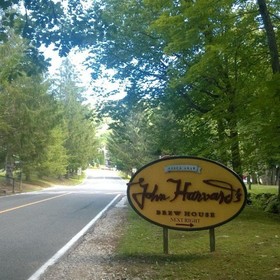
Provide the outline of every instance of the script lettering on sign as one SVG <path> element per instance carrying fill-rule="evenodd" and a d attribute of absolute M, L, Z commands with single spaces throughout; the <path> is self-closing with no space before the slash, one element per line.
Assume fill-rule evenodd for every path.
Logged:
<path fill-rule="evenodd" d="M 234 202 L 240 202 L 242 194 L 240 188 L 235 189 L 230 183 L 225 182 L 211 179 L 203 180 L 204 183 L 212 187 L 214 190 L 209 189 L 209 192 L 202 192 L 198 190 L 192 188 L 192 182 L 184 182 L 183 185 L 180 179 L 177 180 L 172 178 L 167 179 L 167 183 L 172 183 L 176 186 L 172 197 L 164 193 L 159 193 L 159 187 L 156 183 L 152 188 L 150 193 L 148 190 L 149 188 L 149 184 L 145 182 L 145 178 L 140 178 L 138 182 L 134 182 L 128 183 L 128 186 L 139 185 L 142 190 L 141 192 L 132 194 L 133 199 L 140 209 L 144 209 L 145 201 L 148 200 L 151 202 L 167 201 L 172 202 L 176 200 L 187 201 L 191 201 L 202 202 L 211 200 L 215 201 L 220 204 L 224 203 L 227 204 Z"/>

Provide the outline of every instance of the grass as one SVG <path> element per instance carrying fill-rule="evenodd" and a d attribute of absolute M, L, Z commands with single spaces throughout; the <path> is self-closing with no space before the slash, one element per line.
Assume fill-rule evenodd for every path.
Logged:
<path fill-rule="evenodd" d="M 251 190 L 248 189 L 248 185 L 247 188 L 248 192 L 251 193 L 259 194 L 260 193 L 266 193 L 277 194 L 278 192 L 278 186 L 274 185 L 264 185 L 252 184 L 251 186 Z"/>
<path fill-rule="evenodd" d="M 20 183 L 19 179 L 16 179 L 14 183 L 14 190 L 16 193 L 19 192 L 28 192 L 41 190 L 41 189 L 49 187 L 56 185 L 73 186 L 80 184 L 84 179 L 85 177 L 85 173 L 84 173 L 80 176 L 76 175 L 71 177 L 67 179 L 63 177 L 64 178 L 58 179 L 59 178 L 49 177 L 39 178 L 38 176 L 34 175 L 32 177 L 32 181 L 26 181 L 24 180 Z M 5 176 L 1 174 L 0 175 L 0 191 L 5 189 L 5 193 L 8 194 L 12 193 L 13 189 L 13 185 L 7 185 L 5 181 Z"/>
<path fill-rule="evenodd" d="M 39 178 L 32 180 L 31 184 L 38 185 L 43 187 L 47 187 L 55 185 L 75 185 L 80 184 L 83 180 L 85 176 L 72 176 L 72 177 L 67 179 L 65 178 L 60 178 L 62 179 L 56 178 L 51 178 L 49 177 L 41 179 Z"/>
<path fill-rule="evenodd" d="M 139 279 L 166 279 L 175 280 L 202 279 L 225 280 L 229 279 L 240 280 L 262 280 L 260 279 L 273 280 L 280 279 L 280 216 L 266 213 L 249 205 L 239 216 L 230 222 L 215 229 L 216 241 L 216 251 L 211 253 L 209 247 L 209 231 L 197 231 L 193 232 L 169 230 L 169 255 L 163 254 L 163 247 L 162 228 L 154 225 L 141 218 L 131 209 L 129 209 L 128 222 L 120 241 L 117 255 L 120 260 L 130 263 L 128 270 L 132 276 L 136 278 L 139 271 L 145 272 L 146 277 Z"/>

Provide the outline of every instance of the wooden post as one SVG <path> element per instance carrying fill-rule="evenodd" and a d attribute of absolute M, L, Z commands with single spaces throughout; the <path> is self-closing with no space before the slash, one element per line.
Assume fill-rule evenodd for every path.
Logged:
<path fill-rule="evenodd" d="M 215 250 L 215 228 L 211 228 L 209 229 L 210 245 L 210 252 L 214 252 Z"/>
<path fill-rule="evenodd" d="M 168 228 L 164 227 L 163 228 L 163 248 L 164 254 L 168 254 L 169 253 L 168 246 L 169 237 L 168 234 Z"/>
<path fill-rule="evenodd" d="M 13 183 L 12 192 L 14 195 L 15 191 L 15 179 L 13 177 Z"/>

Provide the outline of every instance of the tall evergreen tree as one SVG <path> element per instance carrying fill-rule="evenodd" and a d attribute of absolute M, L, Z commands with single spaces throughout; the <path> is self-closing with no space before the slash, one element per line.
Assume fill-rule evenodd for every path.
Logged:
<path fill-rule="evenodd" d="M 2 156 L 1 159 L 5 164 L 6 171 L 8 176 L 12 177 L 14 168 L 15 158 L 20 161 L 27 176 L 31 174 L 35 167 L 38 163 L 48 139 L 49 131 L 54 127 L 55 121 L 55 104 L 51 96 L 47 94 L 47 85 L 39 74 L 30 75 L 27 69 L 32 68 L 32 64 L 25 52 L 29 47 L 20 37 L 12 36 L 10 40 L 0 46 L 1 65 L 0 76 L 1 91 L 0 100 L 0 119 L 2 120 L 0 146 Z"/>
<path fill-rule="evenodd" d="M 140 104 L 132 110 L 128 110 L 126 114 L 122 116 L 121 120 L 112 123 L 110 127 L 112 129 L 108 139 L 108 147 L 111 164 L 116 165 L 118 169 L 122 170 L 129 174 L 131 173 L 133 168 L 139 168 L 150 161 L 158 158 L 157 151 L 154 150 L 156 145 L 153 138 L 153 133 L 151 133 L 152 125 L 150 121 L 150 110 L 146 107 L 144 103 Z"/>
<path fill-rule="evenodd" d="M 64 122 L 66 130 L 66 137 L 64 145 L 67 152 L 68 160 L 68 165 L 67 167 L 68 173 L 74 173 L 81 167 L 86 168 L 90 161 L 93 159 L 97 152 L 97 142 L 95 123 L 93 112 L 83 102 L 85 99 L 82 94 L 84 89 L 79 83 L 79 79 L 74 67 L 68 59 L 65 59 L 62 64 L 52 90 L 55 97 L 60 103 L 63 113 Z"/>

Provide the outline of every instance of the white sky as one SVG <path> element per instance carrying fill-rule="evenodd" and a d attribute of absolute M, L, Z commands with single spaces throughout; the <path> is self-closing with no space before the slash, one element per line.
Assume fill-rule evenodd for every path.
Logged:
<path fill-rule="evenodd" d="M 100 79 L 94 83 L 91 77 L 90 70 L 88 69 L 82 64 L 88 54 L 85 52 L 77 52 L 71 51 L 69 55 L 70 60 L 76 68 L 78 73 L 83 73 L 80 77 L 82 84 L 82 86 L 86 88 L 85 96 L 89 101 L 90 103 L 94 103 L 101 100 L 97 100 L 97 93 L 93 89 L 97 87 L 104 89 L 104 95 L 114 90 L 118 92 L 116 95 L 110 97 L 111 100 L 122 99 L 125 95 L 124 90 L 120 83 L 113 83 L 107 79 Z M 43 52 L 46 58 L 51 58 L 51 66 L 49 69 L 50 76 L 54 74 L 60 66 L 63 59 L 59 57 L 57 52 L 53 51 L 51 47 L 47 48 L 42 47 L 41 49 Z M 98 98 L 101 99 L 100 95 Z"/>

